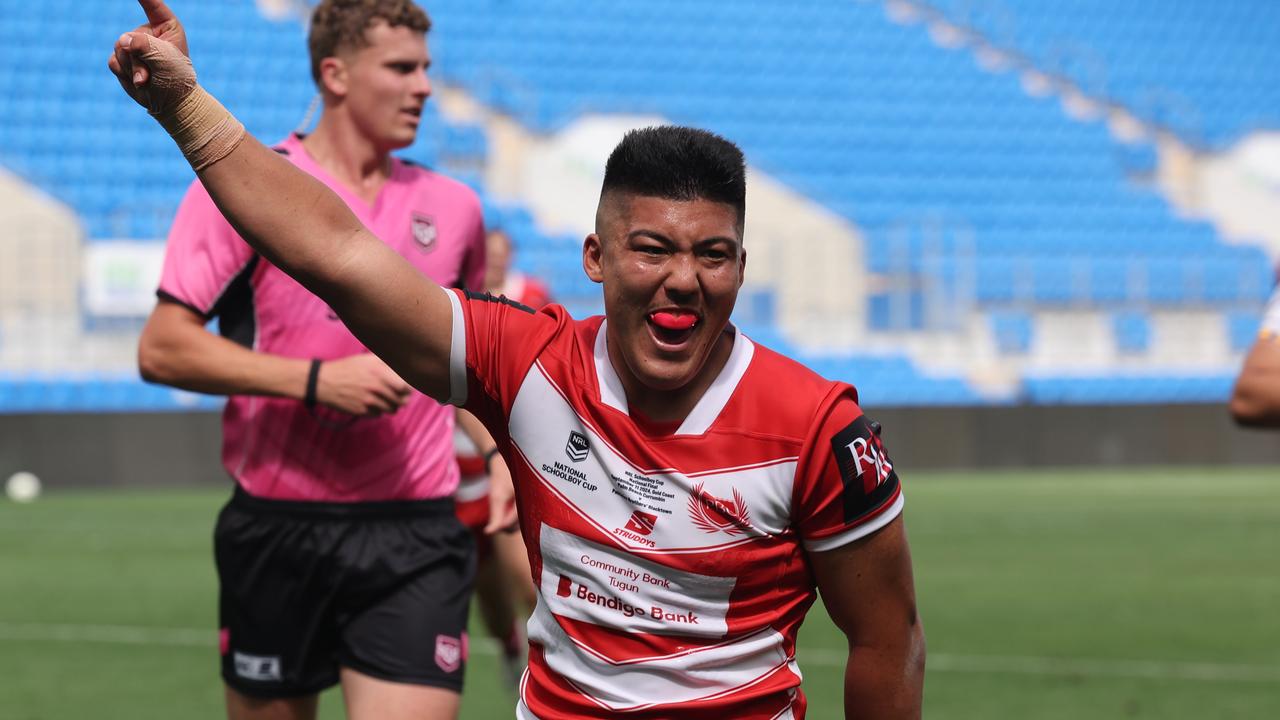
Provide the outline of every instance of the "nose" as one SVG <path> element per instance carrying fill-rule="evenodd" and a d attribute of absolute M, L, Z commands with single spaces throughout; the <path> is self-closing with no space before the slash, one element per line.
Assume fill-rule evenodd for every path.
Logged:
<path fill-rule="evenodd" d="M 417 97 L 425 99 L 431 95 L 432 89 L 432 82 L 426 70 L 424 69 L 417 73 L 413 89 L 413 94 Z"/>
<path fill-rule="evenodd" d="M 699 284 L 696 260 L 691 253 L 676 253 L 671 257 L 668 267 L 668 272 L 664 286 L 668 294 L 673 299 L 687 299 L 696 294 Z"/>

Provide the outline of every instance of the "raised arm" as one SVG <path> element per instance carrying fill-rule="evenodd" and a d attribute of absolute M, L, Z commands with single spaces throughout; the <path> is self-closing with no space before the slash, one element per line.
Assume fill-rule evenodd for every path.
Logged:
<path fill-rule="evenodd" d="M 185 36 L 177 19 L 162 0 L 139 0 L 149 22 L 120 37 L 108 65 L 127 93 L 152 114 L 174 138 L 225 217 L 254 249 L 326 302 L 362 342 L 408 382 L 441 402 L 449 398 L 449 359 L 452 319 L 449 296 L 365 228 L 336 194 L 246 133 L 236 119 L 196 84 L 194 70 L 185 52 Z"/>

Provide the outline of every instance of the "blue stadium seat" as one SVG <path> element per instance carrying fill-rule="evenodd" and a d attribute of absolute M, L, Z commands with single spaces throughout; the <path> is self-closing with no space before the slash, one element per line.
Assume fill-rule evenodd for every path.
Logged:
<path fill-rule="evenodd" d="M 1146 352 L 1150 348 L 1151 338 L 1151 328 L 1149 316 L 1145 313 L 1132 311 L 1116 312 L 1111 316 L 1111 324 L 1117 348 L 1120 352 L 1134 354 Z"/>
<path fill-rule="evenodd" d="M 1033 340 L 1034 326 L 1032 317 L 1024 312 L 1008 310 L 996 310 L 989 314 L 992 334 L 998 351 L 1005 354 L 1023 354 L 1029 351 Z"/>

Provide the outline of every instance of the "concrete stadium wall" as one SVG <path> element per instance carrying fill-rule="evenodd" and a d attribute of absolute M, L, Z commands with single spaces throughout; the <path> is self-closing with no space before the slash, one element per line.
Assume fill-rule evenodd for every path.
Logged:
<path fill-rule="evenodd" d="M 896 464 L 905 474 L 917 469 L 959 469 L 1074 466 L 1280 464 L 1280 433 L 1235 428 L 1222 406 L 1210 405 L 1159 406 L 919 408 L 881 408 L 868 413 L 884 425 L 884 439 Z M 95 486 L 180 486 L 230 484 L 220 465 L 220 426 L 216 413 L 0 415 L 0 482 L 19 469 L 37 473 L 47 489 Z"/>
<path fill-rule="evenodd" d="M 1013 406 L 1009 407 L 869 409 L 868 414 L 883 424 L 885 445 L 900 468 L 938 469 L 1151 465 L 1190 465 L 1194 466 L 1280 464 L 1280 431 L 1263 431 L 1238 428 L 1231 420 L 1224 405 L 1188 405 L 1090 406 Z"/>

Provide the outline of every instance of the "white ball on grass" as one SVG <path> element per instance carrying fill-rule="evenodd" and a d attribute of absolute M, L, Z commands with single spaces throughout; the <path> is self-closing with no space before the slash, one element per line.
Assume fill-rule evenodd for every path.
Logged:
<path fill-rule="evenodd" d="M 31 502 L 38 498 L 41 492 L 41 482 L 35 474 L 25 471 L 20 471 L 10 476 L 5 485 L 5 491 L 10 500 L 22 503 Z"/>

